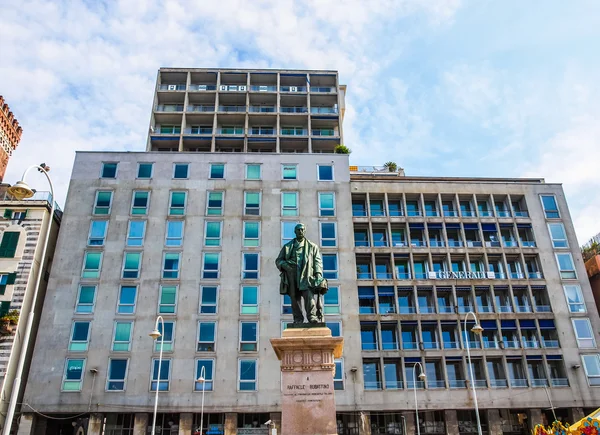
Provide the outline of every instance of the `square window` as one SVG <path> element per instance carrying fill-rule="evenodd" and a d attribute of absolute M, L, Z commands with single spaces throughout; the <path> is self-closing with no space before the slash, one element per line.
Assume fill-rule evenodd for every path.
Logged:
<path fill-rule="evenodd" d="M 258 314 L 259 310 L 258 308 L 259 300 L 259 286 L 241 286 L 241 301 L 240 314 Z"/>
<path fill-rule="evenodd" d="M 282 167 L 282 179 L 285 180 L 297 180 L 297 165 L 295 164 L 283 164 Z"/>
<path fill-rule="evenodd" d="M 337 247 L 337 231 L 335 222 L 320 222 L 320 225 L 321 247 Z"/>
<path fill-rule="evenodd" d="M 336 280 L 338 279 L 338 261 L 337 254 L 322 254 L 323 264 L 323 277 L 327 279 Z"/>
<path fill-rule="evenodd" d="M 214 352 L 215 348 L 216 322 L 199 322 L 199 327 L 197 347 L 197 351 L 202 352 Z"/>
<path fill-rule="evenodd" d="M 298 192 L 282 192 L 281 196 L 282 206 L 282 213 L 281 211 L 282 216 L 298 216 Z"/>
<path fill-rule="evenodd" d="M 218 279 L 219 275 L 219 267 L 220 253 L 203 253 L 203 258 L 202 279 Z"/>
<path fill-rule="evenodd" d="M 153 359 L 152 364 L 153 369 L 152 372 L 151 391 L 156 391 L 158 386 L 158 391 L 168 391 L 170 382 L 170 374 L 171 360 L 163 358 L 161 362 L 159 359 Z"/>
<path fill-rule="evenodd" d="M 572 321 L 579 348 L 595 348 L 596 344 L 592 328 L 589 319 L 585 318 L 579 318 L 577 319 L 572 319 Z"/>
<path fill-rule="evenodd" d="M 330 286 L 329 289 L 323 298 L 324 300 L 324 315 L 333 314 L 340 314 L 339 286 Z"/>
<path fill-rule="evenodd" d="M 239 391 L 257 391 L 257 359 L 239 359 L 238 382 L 238 387 Z"/>
<path fill-rule="evenodd" d="M 184 221 L 180 220 L 173 221 L 167 221 L 166 237 L 165 241 L 165 245 L 169 247 L 177 247 L 182 246 L 183 241 L 184 225 Z"/>
<path fill-rule="evenodd" d="M 187 192 L 181 191 L 173 191 L 170 195 L 169 215 L 174 216 L 183 216 L 185 213 L 186 200 Z"/>
<path fill-rule="evenodd" d="M 567 301 L 569 308 L 570 313 L 583 313 L 587 312 L 586 307 L 581 290 L 581 287 L 578 285 L 563 285 L 564 291 Z"/>
<path fill-rule="evenodd" d="M 134 246 L 138 247 L 143 245 L 144 237 L 145 235 L 146 221 L 142 220 L 129 220 L 127 239 L 126 244 L 128 246 Z"/>
<path fill-rule="evenodd" d="M 225 164 L 221 163 L 212 163 L 210 166 L 210 171 L 209 178 L 212 179 L 224 179 L 225 177 Z"/>
<path fill-rule="evenodd" d="M 173 178 L 176 179 L 186 179 L 188 178 L 188 174 L 189 164 L 185 163 L 175 163 L 173 166 Z"/>
<path fill-rule="evenodd" d="M 172 252 L 168 252 L 164 254 L 163 265 L 162 277 L 165 279 L 178 279 L 179 277 L 180 253 Z"/>
<path fill-rule="evenodd" d="M 577 277 L 571 253 L 555 253 L 560 273 L 561 279 L 576 279 Z"/>
<path fill-rule="evenodd" d="M 199 314 L 217 314 L 218 292 L 218 286 L 201 286 L 200 289 L 200 301 Z"/>
<path fill-rule="evenodd" d="M 319 165 L 321 164 L 317 165 L 318 169 L 318 180 L 321 181 L 332 181 L 334 180 L 334 176 L 333 165 Z"/>
<path fill-rule="evenodd" d="M 82 273 L 82 278 L 95 279 L 99 278 L 102 259 L 102 252 L 85 252 L 84 263 Z"/>
<path fill-rule="evenodd" d="M 20 235 L 20 232 L 4 231 L 2 235 L 2 239 L 0 243 L 0 258 L 14 258 L 17 248 Z"/>
<path fill-rule="evenodd" d="M 109 361 L 107 380 L 106 391 L 125 391 L 126 380 L 128 364 L 128 359 L 112 359 L 112 357 Z"/>
<path fill-rule="evenodd" d="M 75 308 L 75 312 L 81 314 L 86 314 L 93 313 L 94 309 L 95 300 L 96 292 L 96 285 L 82 285 L 79 289 L 76 306 Z"/>
<path fill-rule="evenodd" d="M 148 213 L 148 209 L 150 194 L 150 192 L 146 191 L 134 191 L 133 196 L 131 212 L 132 215 L 145 215 Z"/>
<path fill-rule="evenodd" d="M 138 165 L 138 169 L 137 178 L 140 179 L 148 179 L 152 178 L 153 172 L 153 163 L 139 163 Z"/>
<path fill-rule="evenodd" d="M 282 242 L 281 240 L 282 245 L 289 242 L 296 237 L 295 234 L 294 230 L 296 226 L 299 222 L 295 221 L 283 221 L 281 222 L 282 234 Z"/>
<path fill-rule="evenodd" d="M 213 391 L 214 365 L 214 359 L 198 359 L 196 362 L 196 370 L 194 378 L 196 380 L 194 390 L 197 391 Z M 197 380 L 201 378 L 205 380 L 202 382 Z"/>
<path fill-rule="evenodd" d="M 332 336 L 333 337 L 341 337 L 342 335 L 342 327 L 341 322 L 337 321 L 338 322 L 326 322 L 326 327 L 327 327 L 331 330 Z"/>
<path fill-rule="evenodd" d="M 162 335 L 155 340 L 155 351 L 160 352 L 162 346 L 163 352 L 169 352 L 173 351 L 174 331 L 175 327 L 175 323 L 171 321 L 158 322 L 158 330 L 160 333 Z"/>
<path fill-rule="evenodd" d="M 319 216 L 326 217 L 335 216 L 335 194 L 332 192 L 319 192 L 318 196 L 319 198 Z"/>
<path fill-rule="evenodd" d="M 249 180 L 260 180 L 261 178 L 261 165 L 259 164 L 247 164 L 246 167 L 246 179 Z"/>
<path fill-rule="evenodd" d="M 112 178 L 112 179 L 116 178 L 118 164 L 116 163 L 110 163 L 104 162 L 103 164 L 102 162 L 101 178 Z"/>
<path fill-rule="evenodd" d="M 215 191 L 209 191 L 208 194 L 206 216 L 219 216 L 223 215 L 223 192 Z"/>
<path fill-rule="evenodd" d="M 138 279 L 140 274 L 140 269 L 142 252 L 126 252 L 124 255 L 123 267 L 122 276 L 123 279 Z"/>
<path fill-rule="evenodd" d="M 260 259 L 258 253 L 252 253 L 244 252 L 243 254 L 242 252 L 243 258 L 242 279 L 259 279 L 259 269 Z"/>
<path fill-rule="evenodd" d="M 133 329 L 133 321 L 116 321 L 114 329 L 113 338 L 112 351 L 119 352 L 130 352 L 131 341 Z"/>
<path fill-rule="evenodd" d="M 560 214 L 558 208 L 555 196 L 553 195 L 541 195 L 540 197 L 541 199 L 546 218 L 551 219 L 560 218 Z"/>
<path fill-rule="evenodd" d="M 581 356 L 586 375 L 590 386 L 600 386 L 600 354 L 590 354 L 588 355 L 583 355 Z"/>
<path fill-rule="evenodd" d="M 344 390 L 344 384 L 343 359 L 335 359 L 334 361 L 335 365 L 334 382 L 334 390 Z"/>
<path fill-rule="evenodd" d="M 87 351 L 88 347 L 90 330 L 90 321 L 74 321 L 73 324 L 71 334 L 71 339 L 69 345 L 69 351 L 74 352 L 82 352 Z"/>
<path fill-rule="evenodd" d="M 175 314 L 177 306 L 177 286 L 161 286 L 160 289 L 159 301 L 158 314 Z"/>
<path fill-rule="evenodd" d="M 243 247 L 256 247 L 260 245 L 260 222 L 256 221 L 243 221 Z"/>
<path fill-rule="evenodd" d="M 240 322 L 240 352 L 256 352 L 258 345 L 258 322 L 253 321 L 249 322 Z"/>
<path fill-rule="evenodd" d="M 564 226 L 562 223 L 549 223 L 548 226 L 552 241 L 553 248 L 568 248 L 568 243 L 566 234 Z"/>
<path fill-rule="evenodd" d="M 285 315 L 288 314 L 292 314 L 291 299 L 286 293 L 285 295 L 282 295 L 282 308 L 281 313 Z"/>
<path fill-rule="evenodd" d="M 222 221 L 206 221 L 205 224 L 205 243 L 204 241 L 205 246 L 210 246 L 217 247 L 221 245 Z"/>
<path fill-rule="evenodd" d="M 65 365 L 65 370 L 63 376 L 62 391 L 81 391 L 82 387 L 86 359 L 75 359 L 67 358 Z"/>
<path fill-rule="evenodd" d="M 88 238 L 88 246 L 104 246 L 107 231 L 108 221 L 104 220 L 93 220 L 90 222 L 90 226 Z"/>
<path fill-rule="evenodd" d="M 244 215 L 260 216 L 260 192 L 244 192 Z"/>
<path fill-rule="evenodd" d="M 106 215 L 110 214 L 112 202 L 112 198 L 113 192 L 111 191 L 97 191 L 94 206 L 93 215 Z"/>
<path fill-rule="evenodd" d="M 135 310 L 137 290 L 137 286 L 121 286 L 119 294 L 119 297 L 117 309 L 117 313 L 122 314 L 134 314 Z"/>

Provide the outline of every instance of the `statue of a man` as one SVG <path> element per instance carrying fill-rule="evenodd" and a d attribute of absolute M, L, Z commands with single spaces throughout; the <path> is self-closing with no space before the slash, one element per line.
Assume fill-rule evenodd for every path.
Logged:
<path fill-rule="evenodd" d="M 305 238 L 306 227 L 301 223 L 294 228 L 296 238 L 285 244 L 282 248 L 276 260 L 276 265 L 280 272 L 281 281 L 280 286 L 280 293 L 290 295 L 294 323 L 304 323 L 304 317 L 302 311 L 302 299 L 304 299 L 304 308 L 306 313 L 307 321 L 311 323 L 324 322 L 321 297 L 326 291 L 326 282 L 323 278 L 323 270 L 321 253 L 317 245 Z"/>

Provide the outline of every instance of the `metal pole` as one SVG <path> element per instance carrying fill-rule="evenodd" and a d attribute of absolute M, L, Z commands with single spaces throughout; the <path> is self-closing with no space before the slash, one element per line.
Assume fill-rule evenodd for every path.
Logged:
<path fill-rule="evenodd" d="M 413 367 L 413 386 L 415 402 L 415 409 L 416 419 L 415 423 L 417 428 L 417 435 L 420 435 L 420 431 L 419 420 L 418 411 L 417 390 L 416 388 L 417 382 L 416 370 L 417 364 L 420 368 L 421 373 L 423 373 L 423 368 L 420 362 L 416 362 Z"/>
<path fill-rule="evenodd" d="M 155 325 L 155 329 L 158 329 L 158 325 L 159 319 L 161 322 L 162 330 L 161 337 L 158 368 L 157 380 L 154 409 L 153 417 L 152 430 L 152 435 L 155 435 L 155 430 L 157 413 L 158 399 L 158 395 L 161 377 L 161 368 L 162 356 L 164 340 L 164 321 L 162 316 L 158 316 Z"/>
<path fill-rule="evenodd" d="M 557 416 L 556 416 L 554 407 L 548 390 L 547 387 L 544 387 L 544 390 L 546 394 L 554 417 L 554 421 L 557 421 Z"/>
<path fill-rule="evenodd" d="M 466 345 L 468 358 L 470 377 L 473 395 L 476 414 L 477 425 L 478 431 L 478 435 L 482 435 L 482 432 L 480 420 L 478 406 L 474 377 L 470 354 L 470 339 L 466 324 L 467 324 L 467 319 L 469 315 L 473 316 L 477 325 L 479 323 L 477 318 L 475 314 L 470 310 L 466 315 L 464 321 L 464 330 L 466 333 Z"/>
<path fill-rule="evenodd" d="M 3 435 L 9 435 L 11 431 L 15 409 L 17 404 L 19 391 L 21 387 L 21 379 L 25 363 L 34 320 L 36 303 L 44 267 L 48 242 L 54 217 L 55 205 L 54 191 L 52 182 L 45 168 L 40 165 L 34 165 L 26 169 L 21 180 L 24 182 L 27 174 L 30 170 L 35 168 L 40 170 L 46 177 L 49 183 L 51 192 L 51 211 L 48 226 L 44 240 L 40 261 L 39 271 L 37 275 L 31 303 L 30 310 L 24 334 L 17 367 L 14 380 L 4 426 L 3 431 Z"/>
<path fill-rule="evenodd" d="M 201 369 L 200 376 L 202 380 L 203 389 L 202 390 L 201 414 L 201 420 L 200 431 L 201 435 L 202 435 L 203 429 L 203 414 L 204 402 L 205 382 L 206 382 L 205 375 L 205 366 L 203 365 Z"/>

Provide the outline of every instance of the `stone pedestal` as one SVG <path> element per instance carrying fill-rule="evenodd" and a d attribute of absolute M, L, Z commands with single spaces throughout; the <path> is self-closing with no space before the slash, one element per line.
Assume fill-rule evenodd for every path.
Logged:
<path fill-rule="evenodd" d="M 333 379 L 335 367 L 334 358 L 341 358 L 343 346 L 343 337 L 331 337 L 331 331 L 325 327 L 297 328 L 283 330 L 282 338 L 274 338 L 270 340 L 276 354 L 281 362 L 282 380 L 282 398 L 281 435 L 333 435 L 337 434 L 335 401 Z"/>

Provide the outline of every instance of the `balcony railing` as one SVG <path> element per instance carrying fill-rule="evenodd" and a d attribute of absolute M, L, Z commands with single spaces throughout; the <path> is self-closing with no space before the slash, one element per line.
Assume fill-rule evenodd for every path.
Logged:
<path fill-rule="evenodd" d="M 415 279 L 428 279 L 428 273 L 426 272 L 416 272 L 415 275 Z"/>
<path fill-rule="evenodd" d="M 249 107 L 249 111 L 253 113 L 275 113 L 276 111 L 276 107 L 274 106 L 260 106 L 254 105 Z"/>
<path fill-rule="evenodd" d="M 524 275 L 522 273 L 512 272 L 510 274 L 510 278 L 513 279 L 524 279 Z"/>
<path fill-rule="evenodd" d="M 528 218 L 529 216 L 528 212 L 526 211 L 514 211 L 514 216 L 517 218 Z"/>
<path fill-rule="evenodd" d="M 362 347 L 360 348 L 364 351 L 374 351 L 378 350 L 378 346 L 377 343 L 374 343 L 362 342 Z"/>
<path fill-rule="evenodd" d="M 523 388 L 528 386 L 528 383 L 526 379 L 510 379 L 510 386 L 516 388 Z"/>
<path fill-rule="evenodd" d="M 217 87 L 216 85 L 206 84 L 192 84 L 188 87 L 190 91 L 214 91 L 218 88 Z"/>
<path fill-rule="evenodd" d="M 503 242 L 504 246 L 505 247 L 518 247 L 518 244 L 516 240 L 506 240 Z"/>
<path fill-rule="evenodd" d="M 312 132 L 311 132 L 313 136 L 329 136 L 334 137 L 332 136 L 337 136 L 336 132 L 332 129 L 312 129 Z"/>
<path fill-rule="evenodd" d="M 531 386 L 534 387 L 547 387 L 548 385 L 548 380 L 544 378 L 539 378 L 537 379 L 532 379 L 531 382 Z"/>
<path fill-rule="evenodd" d="M 281 129 L 281 135 L 288 136 L 306 136 L 307 134 L 307 130 L 305 129 L 295 129 L 283 128 L 285 129 Z"/>
<path fill-rule="evenodd" d="M 503 347 L 506 348 L 513 349 L 520 348 L 520 343 L 516 340 L 512 340 L 508 341 L 506 340 L 501 342 Z"/>
<path fill-rule="evenodd" d="M 385 280 L 389 280 L 393 279 L 393 274 L 388 272 L 376 272 L 376 278 L 378 279 Z"/>
<path fill-rule="evenodd" d="M 246 112 L 246 106 L 244 105 L 219 105 L 218 110 L 220 112 L 233 113 Z"/>
<path fill-rule="evenodd" d="M 532 312 L 532 310 L 531 306 L 527 305 L 517 305 L 516 308 L 516 312 L 521 313 L 528 313 Z"/>
<path fill-rule="evenodd" d="M 483 344 L 484 345 L 483 347 L 487 349 L 495 349 L 499 348 L 499 343 L 495 341 L 484 341 Z"/>
<path fill-rule="evenodd" d="M 551 385 L 554 387 L 568 387 L 569 385 L 568 379 L 566 378 L 552 378 L 551 381 Z"/>
<path fill-rule="evenodd" d="M 216 106 L 212 105 L 188 105 L 187 108 L 187 112 L 214 112 Z"/>
<path fill-rule="evenodd" d="M 180 104 L 167 104 L 163 105 L 157 105 L 156 107 L 156 111 L 159 112 L 179 112 L 183 111 L 183 104 L 179 105 Z"/>
<path fill-rule="evenodd" d="M 559 341 L 557 340 L 549 340 L 543 339 L 542 343 L 544 348 L 559 348 Z"/>
<path fill-rule="evenodd" d="M 508 387 L 508 383 L 506 379 L 490 379 L 490 386 L 493 388 L 504 388 Z"/>
<path fill-rule="evenodd" d="M 244 128 L 242 127 L 224 127 L 226 128 L 221 128 L 217 129 L 217 133 L 219 134 L 226 135 L 243 135 L 244 133 Z"/>
<path fill-rule="evenodd" d="M 454 308 L 452 306 L 442 305 L 438 305 L 438 309 L 440 314 L 450 314 L 454 312 Z"/>
<path fill-rule="evenodd" d="M 277 90 L 277 86 L 275 85 L 251 85 L 250 87 L 250 91 L 259 92 L 276 92 Z"/>
<path fill-rule="evenodd" d="M 422 314 L 430 314 L 435 313 L 435 307 L 431 306 L 419 306 L 419 313 Z"/>
<path fill-rule="evenodd" d="M 163 127 L 158 128 L 158 131 L 153 132 L 153 135 L 178 135 L 182 132 L 180 127 L 167 127 L 163 126 Z"/>
<path fill-rule="evenodd" d="M 164 91 L 185 91 L 187 85 L 183 84 L 160 84 L 159 86 L 159 90 Z"/>
<path fill-rule="evenodd" d="M 370 247 L 370 245 L 369 241 L 363 240 L 356 240 L 354 244 L 355 244 L 355 247 Z"/>
<path fill-rule="evenodd" d="M 311 113 L 316 114 L 338 114 L 338 109 L 335 107 L 311 107 Z"/>
<path fill-rule="evenodd" d="M 304 86 L 280 86 L 280 91 L 282 92 L 299 93 L 303 93 L 307 92 L 307 88 Z"/>
<path fill-rule="evenodd" d="M 468 341 L 468 345 L 470 349 L 477 349 L 481 348 L 481 344 L 480 341 Z"/>
<path fill-rule="evenodd" d="M 480 210 L 479 212 L 479 216 L 482 217 L 493 217 L 493 215 L 492 211 L 486 210 Z"/>
<path fill-rule="evenodd" d="M 372 273 L 368 272 L 358 272 L 357 275 L 357 279 L 362 280 L 372 280 L 373 278 L 373 277 Z"/>
<path fill-rule="evenodd" d="M 405 350 L 414 350 L 418 349 L 418 344 L 417 342 L 407 341 L 403 341 L 402 344 L 402 349 Z"/>
<path fill-rule="evenodd" d="M 32 197 L 19 200 L 14 197 L 5 191 L 0 200 L 5 201 L 44 201 L 51 205 L 52 203 L 52 194 L 48 191 L 35 191 Z M 55 201 L 55 212 L 63 213 L 59 205 Z"/>
<path fill-rule="evenodd" d="M 425 241 L 424 240 L 412 239 L 411 242 L 411 246 L 416 247 L 426 247 L 427 245 Z"/>
<path fill-rule="evenodd" d="M 373 244 L 374 247 L 388 247 L 389 245 L 387 241 L 385 240 L 381 240 L 377 241 L 374 241 Z"/>
<path fill-rule="evenodd" d="M 499 312 L 502 313 L 511 313 L 512 311 L 512 306 L 510 305 L 502 305 L 498 307 Z"/>
<path fill-rule="evenodd" d="M 396 272 L 397 279 L 411 279 L 411 274 L 406 272 Z"/>
<path fill-rule="evenodd" d="M 427 379 L 427 388 L 430 389 L 441 389 L 445 388 L 445 382 L 444 380 L 432 379 Z"/>
<path fill-rule="evenodd" d="M 529 272 L 528 275 L 529 279 L 543 279 L 543 276 L 541 272 Z"/>
<path fill-rule="evenodd" d="M 493 312 L 493 308 L 490 306 L 479 306 L 478 304 L 477 309 L 477 311 L 480 313 L 491 313 Z"/>
<path fill-rule="evenodd" d="M 382 388 L 382 383 L 379 381 L 365 381 L 364 384 L 364 389 L 367 390 L 381 390 Z"/>
<path fill-rule="evenodd" d="M 522 340 L 523 348 L 538 348 L 540 347 L 540 343 L 536 340 L 528 340 L 524 339 Z"/>
<path fill-rule="evenodd" d="M 400 306 L 399 309 L 399 314 L 415 314 L 416 312 L 416 307 L 408 306 Z"/>
<path fill-rule="evenodd" d="M 448 381 L 450 389 L 451 388 L 466 388 L 466 382 L 465 380 L 461 380 L 449 379 Z"/>
<path fill-rule="evenodd" d="M 471 306 L 458 306 L 458 313 L 463 314 L 465 314 L 469 312 L 474 311 L 473 307 Z"/>
<path fill-rule="evenodd" d="M 389 343 L 384 343 L 386 342 L 382 343 L 382 350 L 399 350 L 398 343 L 393 342 Z"/>
<path fill-rule="evenodd" d="M 307 107 L 304 107 L 299 106 L 295 107 L 280 107 L 280 112 L 283 113 L 307 113 L 308 111 Z"/>
<path fill-rule="evenodd" d="M 504 210 L 498 210 L 496 211 L 497 217 L 502 218 L 510 218 L 511 216 L 511 215 L 510 211 Z"/>
<path fill-rule="evenodd" d="M 370 216 L 375 217 L 382 217 L 386 215 L 385 210 L 382 209 L 372 208 L 370 210 Z"/>
<path fill-rule="evenodd" d="M 480 241 L 476 240 L 467 240 L 467 244 L 466 242 L 467 247 L 482 247 L 483 245 L 484 244 Z"/>
<path fill-rule="evenodd" d="M 455 341 L 444 341 L 443 344 L 444 349 L 459 349 L 459 343 Z"/>
<path fill-rule="evenodd" d="M 366 217 L 367 215 L 367 211 L 364 209 L 353 209 L 352 212 L 352 216 L 355 217 Z"/>
<path fill-rule="evenodd" d="M 462 241 L 458 240 L 448 240 L 448 246 L 451 247 L 455 247 L 455 248 L 459 247 L 463 247 L 464 245 Z"/>
<path fill-rule="evenodd" d="M 443 213 L 445 217 L 458 217 L 458 213 L 456 211 L 452 210 L 444 210 Z"/>
<path fill-rule="evenodd" d="M 439 215 L 437 211 L 435 210 L 426 210 L 425 215 L 428 217 L 438 217 Z"/>
<path fill-rule="evenodd" d="M 473 381 L 473 386 L 474 384 L 475 388 L 487 388 L 487 381 L 485 380 L 477 380 L 477 379 Z"/>
<path fill-rule="evenodd" d="M 466 210 L 461 210 L 461 213 L 462 217 L 475 217 L 475 213 L 474 211 Z"/>
<path fill-rule="evenodd" d="M 407 247 L 407 245 L 406 241 L 402 240 L 396 240 L 392 239 L 392 246 L 395 247 Z"/>
<path fill-rule="evenodd" d="M 440 240 L 430 240 L 430 247 L 443 247 L 445 246 L 445 242 Z"/>
<path fill-rule="evenodd" d="M 389 216 L 392 217 L 400 217 L 404 216 L 404 212 L 401 210 L 389 210 Z"/>
<path fill-rule="evenodd" d="M 425 382 L 423 381 L 408 381 L 407 379 L 406 383 L 407 385 L 407 389 L 414 389 L 416 385 L 416 389 L 424 389 L 425 387 Z"/>
<path fill-rule="evenodd" d="M 521 240 L 521 243 L 522 247 L 531 248 L 535 248 L 536 246 L 536 242 L 534 241 L 525 240 Z"/>
<path fill-rule="evenodd" d="M 270 136 L 274 135 L 276 129 L 272 128 L 251 128 L 250 133 L 252 135 L 266 136 Z"/>
<path fill-rule="evenodd" d="M 212 134 L 213 130 L 212 128 L 208 127 L 193 127 L 184 129 L 184 134 L 199 135 L 208 134 L 208 135 Z"/>
<path fill-rule="evenodd" d="M 401 381 L 388 381 L 386 380 L 385 384 L 385 388 L 389 390 L 398 390 L 403 389 L 403 382 Z"/>
<path fill-rule="evenodd" d="M 397 311 L 395 311 L 395 306 L 391 304 L 385 304 L 380 302 L 379 307 L 379 313 L 383 315 L 389 314 L 393 314 Z"/>
<path fill-rule="evenodd" d="M 335 88 L 333 87 L 317 87 L 311 86 L 310 89 L 311 92 L 320 93 L 328 93 L 335 92 Z"/>
<path fill-rule="evenodd" d="M 410 217 L 417 217 L 422 216 L 422 214 L 420 210 L 408 210 L 407 212 L 407 216 Z"/>
<path fill-rule="evenodd" d="M 485 241 L 485 246 L 488 247 L 499 247 L 501 246 L 499 241 L 494 241 L 489 240 Z"/>
<path fill-rule="evenodd" d="M 437 342 L 423 342 L 422 341 L 423 349 L 428 350 L 432 350 L 439 349 L 439 346 Z"/>
<path fill-rule="evenodd" d="M 551 306 L 549 305 L 536 305 L 536 312 L 551 312 Z"/>

